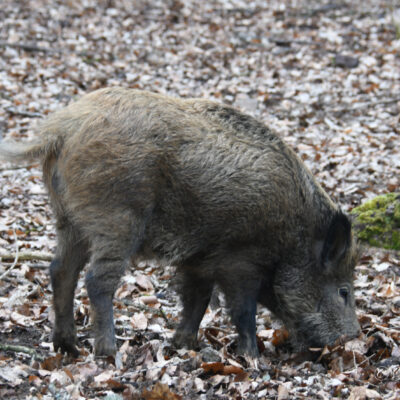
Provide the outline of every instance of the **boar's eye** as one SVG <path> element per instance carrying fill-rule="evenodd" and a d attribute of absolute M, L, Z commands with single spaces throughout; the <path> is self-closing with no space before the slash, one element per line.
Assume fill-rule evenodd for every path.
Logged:
<path fill-rule="evenodd" d="M 347 306 L 348 300 L 349 291 L 347 287 L 342 287 L 338 289 L 338 293 L 343 299 Z"/>

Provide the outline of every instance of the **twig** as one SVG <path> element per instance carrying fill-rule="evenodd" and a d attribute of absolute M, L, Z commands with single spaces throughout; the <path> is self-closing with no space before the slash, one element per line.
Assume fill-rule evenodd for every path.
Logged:
<path fill-rule="evenodd" d="M 212 326 L 208 326 L 203 329 L 205 330 L 215 330 L 228 334 L 232 333 L 232 331 L 228 329 L 220 328 L 222 327 Z"/>
<path fill-rule="evenodd" d="M 33 349 L 25 346 L 16 345 L 8 344 L 4 344 L 0 343 L 0 350 L 7 351 L 20 352 L 25 353 L 30 355 L 35 359 L 42 361 L 45 359 L 40 355 Z"/>
<path fill-rule="evenodd" d="M 138 309 L 139 311 L 143 311 L 148 312 L 161 317 L 165 320 L 168 328 L 172 328 L 173 326 L 166 315 L 162 308 L 156 309 L 152 307 L 136 302 L 126 299 L 121 299 L 117 300 L 119 301 L 126 305 L 131 306 L 134 308 Z"/>
<path fill-rule="evenodd" d="M 38 269 L 47 269 L 49 268 L 49 264 L 30 263 L 27 265 L 31 268 Z"/>
<path fill-rule="evenodd" d="M 290 44 L 306 45 L 313 46 L 322 47 L 323 44 L 319 42 L 314 41 L 304 40 L 291 39 L 283 37 L 279 38 L 280 37 L 269 37 L 268 40 L 273 43 L 274 43 L 278 46 L 290 47 L 292 45 Z"/>
<path fill-rule="evenodd" d="M 358 364 L 356 362 L 355 357 L 355 353 L 353 350 L 353 357 L 354 367 L 348 370 L 342 372 L 349 374 L 352 372 L 357 370 L 357 368 L 366 363 L 369 362 L 370 359 L 376 356 L 376 353 L 374 353 L 371 355 L 367 357 Z"/>
<path fill-rule="evenodd" d="M 15 242 L 16 252 L 14 258 L 13 264 L 0 276 L 0 280 L 4 279 L 15 267 L 17 265 L 19 257 L 19 250 L 18 241 L 16 233 L 15 228 L 13 228 L 14 242 Z"/>
<path fill-rule="evenodd" d="M 11 114 L 13 115 L 17 115 L 32 118 L 43 118 L 44 116 L 43 114 L 35 112 L 31 112 L 20 110 L 10 107 L 5 109 L 7 110 L 6 111 Z"/>
<path fill-rule="evenodd" d="M 213 335 L 209 330 L 205 329 L 204 332 L 204 336 L 208 339 L 210 343 L 220 345 L 218 346 L 223 347 L 223 342 Z"/>
<path fill-rule="evenodd" d="M 43 252 L 37 251 L 39 252 L 19 252 L 18 256 L 18 260 L 20 261 L 35 260 L 46 261 L 50 261 L 53 259 L 53 255 L 51 253 Z M 11 260 L 16 258 L 16 253 L 10 253 L 3 251 L 0 250 L 0 259 L 5 260 Z"/>
<path fill-rule="evenodd" d="M 350 112 L 359 110 L 365 108 L 373 107 L 377 105 L 385 105 L 393 103 L 400 101 L 400 97 L 399 97 L 391 99 L 377 101 L 375 102 L 363 103 L 356 105 L 352 106 L 354 107 L 348 106 L 338 109 L 333 109 L 332 112 L 337 113 L 346 112 Z"/>
<path fill-rule="evenodd" d="M 16 43 L 12 42 L 0 41 L 0 47 L 8 47 L 20 49 L 27 51 L 33 52 L 54 53 L 61 53 L 61 50 L 56 49 L 46 48 L 39 46 L 36 45 L 32 43 Z"/>

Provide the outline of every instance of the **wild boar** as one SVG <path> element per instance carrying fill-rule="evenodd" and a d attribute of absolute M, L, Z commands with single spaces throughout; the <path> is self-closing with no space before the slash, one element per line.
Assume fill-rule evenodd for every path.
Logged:
<path fill-rule="evenodd" d="M 200 99 L 183 100 L 143 91 L 120 88 L 108 88 L 93 92 L 50 116 L 41 126 L 41 134 L 35 143 L 3 142 L 0 147 L 2 158 L 17 161 L 40 158 L 43 166 L 43 175 L 56 220 L 58 243 L 55 257 L 50 266 L 55 316 L 53 339 L 55 349 L 77 355 L 75 327 L 73 313 L 73 297 L 79 273 L 88 261 L 86 285 L 92 308 L 96 356 L 113 355 L 116 351 L 112 303 L 113 295 L 130 259 L 156 259 L 176 266 L 183 306 L 182 320 L 173 339 L 177 346 L 196 347 L 198 328 L 209 302 L 213 288 L 217 286 L 224 292 L 231 316 L 239 334 L 238 353 L 258 356 L 256 340 L 256 308 L 258 302 L 267 307 L 285 323 L 296 346 L 321 346 L 332 342 L 341 335 L 354 336 L 359 332 L 352 284 L 356 253 L 349 219 L 331 200 L 299 158 L 278 136 L 257 120 L 226 105 Z"/>

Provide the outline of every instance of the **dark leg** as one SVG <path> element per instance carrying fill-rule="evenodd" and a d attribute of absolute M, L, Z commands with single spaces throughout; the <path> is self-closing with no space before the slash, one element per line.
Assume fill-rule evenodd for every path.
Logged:
<path fill-rule="evenodd" d="M 107 356 L 114 355 L 116 351 L 116 347 L 113 316 L 113 306 L 112 302 L 114 293 L 130 259 L 117 258 L 113 259 L 96 256 L 92 258 L 90 268 L 86 276 L 86 286 L 92 309 L 93 324 L 93 328 L 95 339 L 95 356 Z"/>
<path fill-rule="evenodd" d="M 239 299 L 231 296 L 227 296 L 227 300 L 230 310 L 232 321 L 237 328 L 239 338 L 237 352 L 242 355 L 248 355 L 252 357 L 257 357 L 259 356 L 256 338 L 256 311 L 257 305 L 255 297 L 249 293 L 245 294 L 242 291 L 241 295 L 244 296 Z"/>
<path fill-rule="evenodd" d="M 173 341 L 176 347 L 195 348 L 197 344 L 197 335 L 198 329 L 211 297 L 213 286 L 213 281 L 201 278 L 196 274 L 188 272 L 184 272 L 182 276 L 182 280 L 180 289 L 181 293 L 181 298 L 183 305 L 183 310 L 180 324 L 176 331 Z"/>
<path fill-rule="evenodd" d="M 56 255 L 50 266 L 50 273 L 53 292 L 53 302 L 55 313 L 55 324 L 53 332 L 53 338 L 54 350 L 68 353 L 76 357 L 79 355 L 76 345 L 76 332 L 73 311 L 73 305 L 74 293 L 79 274 L 85 265 L 88 259 L 88 247 L 86 241 L 82 239 L 80 233 L 74 226 L 67 222 L 59 223 L 58 230 L 58 243 Z"/>
<path fill-rule="evenodd" d="M 94 217 L 90 215 L 85 217 L 86 228 L 91 234 L 90 249 L 91 253 L 90 266 L 86 275 L 86 286 L 91 305 L 93 329 L 95 344 L 94 348 L 96 356 L 107 356 L 114 355 L 116 351 L 116 346 L 113 316 L 113 296 L 126 269 L 130 262 L 131 257 L 137 253 L 142 243 L 147 213 L 140 217 L 136 217 L 129 212 L 116 208 L 112 210 L 103 210 L 103 218 L 99 220 L 96 213 Z"/>
<path fill-rule="evenodd" d="M 232 321 L 236 327 L 239 335 L 238 349 L 238 353 L 244 355 L 248 355 L 252 357 L 257 357 L 259 356 L 256 338 L 256 321 L 257 299 L 261 283 L 257 276 L 257 271 L 255 267 L 238 264 L 235 262 L 228 266 L 229 270 L 217 281 L 225 295 L 227 306 L 229 307 Z"/>

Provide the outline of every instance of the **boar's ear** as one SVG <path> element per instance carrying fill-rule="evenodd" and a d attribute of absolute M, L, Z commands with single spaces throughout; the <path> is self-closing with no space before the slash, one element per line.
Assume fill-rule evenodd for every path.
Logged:
<path fill-rule="evenodd" d="M 321 255 L 321 259 L 323 266 L 330 269 L 335 268 L 345 254 L 351 243 L 351 224 L 347 216 L 341 212 L 338 212 L 333 218 L 327 232 L 324 242 Z"/>

